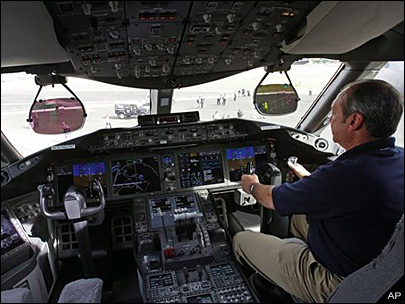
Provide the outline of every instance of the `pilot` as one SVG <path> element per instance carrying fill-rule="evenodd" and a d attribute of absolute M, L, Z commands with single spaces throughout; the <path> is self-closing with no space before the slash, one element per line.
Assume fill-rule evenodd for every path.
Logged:
<path fill-rule="evenodd" d="M 334 141 L 342 146 L 346 151 L 335 160 L 310 173 L 302 165 L 288 161 L 288 165 L 300 179 L 295 182 L 274 186 L 260 184 L 257 175 L 243 175 L 241 181 L 242 189 L 246 192 L 251 193 L 264 207 L 276 210 L 279 214 L 291 216 L 291 234 L 296 238 L 284 239 L 251 231 L 238 232 L 233 239 L 233 247 L 237 260 L 242 264 L 246 263 L 262 276 L 287 292 L 307 302 L 325 302 L 334 289 L 344 278 L 371 261 L 378 256 L 389 240 L 404 210 L 404 149 L 395 146 L 395 139 L 391 136 L 396 130 L 403 112 L 403 102 L 398 91 L 390 84 L 381 80 L 361 80 L 348 85 L 338 95 L 332 104 L 331 118 L 330 122 Z"/>

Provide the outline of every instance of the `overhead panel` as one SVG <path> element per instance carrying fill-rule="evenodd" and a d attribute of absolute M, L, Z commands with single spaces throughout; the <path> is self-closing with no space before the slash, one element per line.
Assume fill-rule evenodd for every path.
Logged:
<path fill-rule="evenodd" d="M 136 78 L 153 77 L 162 77 L 170 75 L 178 52 L 181 38 L 189 9 L 190 2 L 176 1 L 149 2 L 147 1 L 130 1 L 125 3 L 127 17 L 129 21 L 128 34 L 129 48 L 131 55 L 130 63 L 131 75 Z"/>
<path fill-rule="evenodd" d="M 215 72 L 227 57 L 223 56 L 228 47 L 233 43 L 238 43 L 233 40 L 234 36 L 243 20 L 256 2 L 213 1 L 196 1 L 193 5 L 183 40 L 181 44 L 181 50 L 175 70 L 175 74 L 181 76 L 202 74 Z M 231 69 L 238 69 L 235 65 Z M 232 70 L 228 68 L 220 71 Z"/>
<path fill-rule="evenodd" d="M 126 28 L 128 24 L 125 17 L 123 2 L 116 2 L 116 6 L 110 6 L 108 1 L 91 1 L 87 2 L 65 1 L 63 2 L 50 2 L 49 4 L 57 15 L 56 23 L 57 29 L 67 40 L 67 47 L 73 63 L 77 70 L 90 76 L 109 76 L 113 75 L 120 78 L 129 76 L 129 65 L 128 46 Z"/>
<path fill-rule="evenodd" d="M 47 4 L 55 23 L 55 28 L 62 45 L 66 48 L 77 73 L 89 78 L 114 83 L 143 87 L 157 87 L 172 87 L 189 85 L 194 82 L 203 82 L 278 61 L 281 56 L 279 46 L 287 36 L 296 37 L 299 24 L 318 3 L 317 1 L 288 2 L 268 1 L 97 1 L 80 2 L 76 1 L 54 1 Z"/>

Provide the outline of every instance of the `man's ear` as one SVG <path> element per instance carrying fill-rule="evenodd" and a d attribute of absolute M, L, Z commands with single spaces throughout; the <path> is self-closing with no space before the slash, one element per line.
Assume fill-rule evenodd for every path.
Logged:
<path fill-rule="evenodd" d="M 353 114 L 349 116 L 349 126 L 350 130 L 354 131 L 359 129 L 363 126 L 364 122 L 364 118 L 363 114 L 359 113 L 353 113 Z"/>

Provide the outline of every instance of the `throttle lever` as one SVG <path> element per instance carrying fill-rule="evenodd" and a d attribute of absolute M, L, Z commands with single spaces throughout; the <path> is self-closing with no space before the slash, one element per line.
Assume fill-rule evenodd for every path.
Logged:
<path fill-rule="evenodd" d="M 247 161 L 246 170 L 247 174 L 251 175 L 254 174 L 253 162 L 249 161 L 248 163 Z"/>
<path fill-rule="evenodd" d="M 289 161 L 294 165 L 296 165 L 298 161 L 298 157 L 296 156 L 291 156 L 288 158 L 288 162 Z"/>

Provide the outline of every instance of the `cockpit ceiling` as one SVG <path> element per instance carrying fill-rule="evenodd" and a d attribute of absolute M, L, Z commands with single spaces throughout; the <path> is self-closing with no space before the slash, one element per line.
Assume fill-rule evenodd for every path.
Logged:
<path fill-rule="evenodd" d="M 59 41 L 73 65 L 73 74 L 78 73 L 87 78 L 131 86 L 148 87 L 152 81 L 154 87 L 179 87 L 217 79 L 259 66 L 265 66 L 267 62 L 278 62 L 280 54 L 279 45 L 316 6 L 320 1 L 277 2 L 273 1 L 148 1 L 50 1 L 44 3 L 54 21 L 55 31 Z M 190 84 L 190 75 L 198 78 Z"/>
<path fill-rule="evenodd" d="M 65 45 L 76 69 L 81 69 L 89 77 L 109 81 L 113 78 L 122 79 L 127 83 L 153 79 L 155 83 L 164 80 L 170 86 L 182 86 L 182 78 L 200 75 L 199 79 L 204 79 L 204 75 L 210 75 L 214 78 L 221 77 L 262 65 L 269 58 L 277 59 L 279 54 L 278 46 L 297 24 L 317 5 L 316 1 L 288 3 L 284 2 L 216 1 L 136 1 L 120 2 L 115 6 L 106 1 L 102 2 L 49 2 L 49 7 L 58 25 L 57 33 L 64 32 Z"/>
<path fill-rule="evenodd" d="M 120 85 L 145 88 L 172 88 L 188 86 L 206 82 L 225 77 L 260 66 L 268 66 L 274 70 L 287 70 L 292 62 L 306 55 L 298 53 L 302 41 L 307 49 L 308 43 L 322 47 L 311 35 L 309 40 L 302 39 L 313 32 L 315 25 L 313 20 L 324 20 L 332 8 L 322 17 L 308 18 L 321 1 L 292 1 L 288 2 L 268 1 L 79 1 L 49 1 L 43 6 L 42 2 L 38 2 L 37 8 L 46 7 L 53 21 L 55 33 L 60 46 L 56 47 L 49 42 L 49 55 L 57 53 L 66 56 L 68 63 L 64 60 L 58 63 L 44 60 L 35 63 L 34 54 L 21 70 L 36 74 L 53 72 L 69 76 L 82 77 Z M 3 1 L 2 4 L 2 72 L 9 71 L 3 67 L 13 68 L 6 64 L 8 58 L 3 57 Z M 36 35 L 35 25 L 30 23 L 29 38 Z M 322 56 L 321 49 L 312 53 Z M 36 12 L 30 11 L 30 15 L 33 20 Z M 293 56 L 284 53 L 288 48 Z M 388 31 L 381 26 L 381 33 Z M 350 41 L 345 47 L 350 50 Z M 282 44 L 286 50 L 281 50 Z M 311 32 L 307 33 L 309 27 Z"/>

